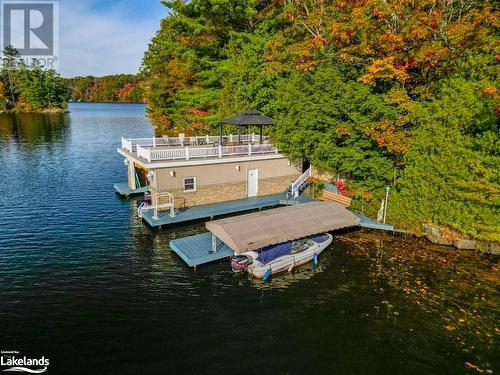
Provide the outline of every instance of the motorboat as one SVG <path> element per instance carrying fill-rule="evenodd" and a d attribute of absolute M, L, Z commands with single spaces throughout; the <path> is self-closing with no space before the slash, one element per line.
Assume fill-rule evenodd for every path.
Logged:
<path fill-rule="evenodd" d="M 327 232 L 322 234 L 306 237 L 296 240 L 265 247 L 257 251 L 250 251 L 238 254 L 232 260 L 231 265 L 234 272 L 241 272 L 245 270 L 252 276 L 259 279 L 267 280 L 273 275 L 284 272 L 290 272 L 296 267 L 314 260 L 316 265 L 321 252 L 331 244 L 333 240 L 333 236 Z"/>

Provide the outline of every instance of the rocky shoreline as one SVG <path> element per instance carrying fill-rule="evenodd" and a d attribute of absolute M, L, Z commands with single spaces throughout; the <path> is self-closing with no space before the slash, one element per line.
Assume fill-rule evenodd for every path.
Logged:
<path fill-rule="evenodd" d="M 432 243 L 441 245 L 452 246 L 458 249 L 469 250 L 475 250 L 483 253 L 487 253 L 496 255 L 500 255 L 500 245 L 498 242 L 469 239 L 449 230 L 433 224 L 423 224 L 423 234 Z"/>

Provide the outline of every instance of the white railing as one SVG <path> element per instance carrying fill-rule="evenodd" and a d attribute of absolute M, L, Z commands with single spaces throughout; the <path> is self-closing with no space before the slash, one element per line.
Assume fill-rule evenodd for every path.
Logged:
<path fill-rule="evenodd" d="M 312 167 L 310 167 L 293 183 L 292 184 L 292 189 L 291 187 L 292 192 L 292 196 L 295 197 L 299 191 L 301 185 L 305 182 L 307 178 L 312 176 Z"/>
<path fill-rule="evenodd" d="M 151 149 L 138 145 L 136 146 L 137 156 L 140 157 L 141 157 L 149 161 L 151 161 Z"/>
<path fill-rule="evenodd" d="M 183 137 L 166 137 L 168 136 L 151 138 L 122 138 L 121 140 L 122 148 L 131 151 L 129 152 L 134 152 L 137 146 L 146 147 L 173 146 L 193 146 L 214 144 L 218 144 L 220 141 L 220 136 L 213 136 L 205 135 L 207 136 Z M 240 141 L 244 143 L 260 143 L 260 136 L 255 134 L 245 134 L 240 136 Z M 227 136 L 223 136 L 223 143 L 231 143 L 238 142 L 238 135 L 232 135 Z M 269 137 L 263 136 L 262 139 L 263 143 L 269 141 Z"/>
<path fill-rule="evenodd" d="M 249 145 L 205 147 L 189 147 L 167 148 L 149 148 L 137 145 L 137 156 L 143 158 L 149 162 L 153 161 L 168 160 L 176 160 L 183 159 L 188 160 L 200 158 L 216 158 L 229 157 L 241 155 L 252 155 L 268 153 L 277 153 L 278 151 L 274 145 L 270 144 L 256 144 L 258 145 L 247 144 Z"/>

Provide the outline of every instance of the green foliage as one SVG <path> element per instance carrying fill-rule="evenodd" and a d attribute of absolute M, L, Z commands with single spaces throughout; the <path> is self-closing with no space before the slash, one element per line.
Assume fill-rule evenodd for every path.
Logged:
<path fill-rule="evenodd" d="M 312 73 L 294 73 L 289 79 L 283 80 L 278 88 L 276 130 L 273 139 L 279 143 L 284 152 L 294 158 L 305 158 L 317 167 L 346 177 L 360 187 L 370 190 L 380 188 L 393 176 L 394 164 L 390 154 L 378 149 L 376 143 L 370 136 L 368 131 L 373 123 L 385 117 L 395 117 L 396 110 L 379 96 L 371 93 L 369 87 L 355 81 L 345 81 L 336 67 L 320 67 Z"/>
<path fill-rule="evenodd" d="M 52 70 L 44 70 L 36 64 L 29 68 L 23 67 L 17 72 L 17 79 L 20 98 L 17 107 L 21 110 L 35 111 L 59 108 L 64 110 L 67 106 L 67 102 L 69 99 L 69 93 L 66 86 L 61 78 Z"/>
<path fill-rule="evenodd" d="M 62 78 L 53 70 L 46 70 L 41 68 L 37 63 L 27 66 L 20 62 L 18 52 L 13 48 L 8 46 L 4 52 L 4 61 L 0 75 L 0 110 L 7 111 L 27 112 L 32 111 L 65 111 L 67 108 L 67 102 L 69 99 L 69 94 L 66 86 Z"/>
<path fill-rule="evenodd" d="M 425 221 L 448 226 L 473 237 L 498 240 L 499 148 L 498 117 L 500 110 L 497 75 L 500 52 L 495 32 L 498 27 L 498 10 L 488 1 L 470 1 L 465 8 L 462 3 L 424 0 L 418 2 L 373 0 L 353 2 L 339 0 L 280 2 L 272 0 L 195 0 L 188 2 L 178 0 L 164 3 L 171 9 L 144 56 L 141 78 L 145 80 L 145 98 L 148 115 L 159 134 L 198 134 L 214 131 L 219 118 L 232 116 L 245 109 L 260 109 L 277 120 L 272 140 L 292 159 L 305 159 L 332 176 L 339 175 L 347 180 L 349 195 L 354 198 L 353 207 L 373 216 L 380 206 L 387 185 L 392 185 L 388 214 L 400 227 L 418 231 Z"/>
<path fill-rule="evenodd" d="M 190 2 L 176 1 L 164 2 L 170 9 L 170 16 L 162 20 L 161 28 L 151 42 L 143 60 L 142 76 L 147 77 L 146 100 L 148 107 L 148 116 L 161 132 L 174 134 L 181 131 L 190 134 L 206 131 L 214 127 L 220 117 L 217 110 L 217 100 L 224 72 L 225 49 L 231 38 L 232 33 L 243 32 L 252 28 L 252 18 L 258 11 L 257 1 L 251 0 L 225 1 L 205 0 L 196 0 Z"/>
<path fill-rule="evenodd" d="M 473 237 L 488 240 L 500 241 L 500 188 L 498 182 L 500 178 L 500 143 L 497 118 L 495 111 L 497 102 L 483 87 L 488 87 L 487 77 L 471 77 L 470 72 L 475 69 L 469 65 L 464 74 L 457 74 L 442 81 L 435 98 L 419 106 L 413 115 L 417 126 L 413 133 L 409 151 L 406 156 L 406 166 L 401 176 L 399 192 L 395 197 L 396 209 L 388 212 L 391 218 L 406 226 L 410 223 L 417 232 L 422 222 L 431 222 L 447 226 Z M 487 66 L 479 71 L 483 73 L 489 71 Z M 473 65 L 479 61 L 469 60 Z"/>

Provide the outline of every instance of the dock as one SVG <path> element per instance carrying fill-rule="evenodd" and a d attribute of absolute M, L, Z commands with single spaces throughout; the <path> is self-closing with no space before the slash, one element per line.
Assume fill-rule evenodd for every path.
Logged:
<path fill-rule="evenodd" d="M 212 243 L 212 233 L 204 233 L 177 239 L 170 241 L 170 247 L 189 267 L 193 267 L 231 257 L 234 253 L 233 249 L 217 239 L 218 251 L 211 253 Z M 353 212 L 359 219 L 359 227 L 386 231 L 391 232 L 395 232 L 394 225 L 379 223 L 361 214 Z M 223 204 L 212 204 L 207 207 L 199 206 L 192 209 L 203 207 L 200 212 L 196 211 L 189 215 L 201 216 L 207 213 L 216 213 L 221 212 L 228 213 L 237 212 Z M 285 204 L 282 195 L 278 195 L 274 197 L 277 201 L 268 197 L 260 204 L 268 203 L 276 206 Z M 251 202 L 239 202 L 238 207 L 244 210 L 249 207 L 257 207 L 257 202 L 253 197 Z M 304 195 L 302 199 L 298 199 L 292 204 L 289 201 L 288 205 L 296 205 L 317 201 Z M 178 222 L 189 220 L 186 217 Z M 165 216 L 170 219 L 175 219 L 167 215 Z"/>
<path fill-rule="evenodd" d="M 382 230 L 392 232 L 396 231 L 395 230 L 393 225 L 380 223 L 369 218 L 363 215 L 358 213 L 354 213 L 355 215 L 359 217 L 361 221 L 360 224 L 361 227 L 371 229 Z"/>
<path fill-rule="evenodd" d="M 217 240 L 217 252 L 210 252 L 212 245 L 212 237 L 211 233 L 204 233 L 170 241 L 170 247 L 188 266 L 192 267 L 230 257 L 233 255 L 233 250 L 219 240 Z"/>
<path fill-rule="evenodd" d="M 128 183 L 124 182 L 125 183 L 115 183 L 114 186 L 115 191 L 122 196 L 126 196 L 125 197 L 133 195 L 142 194 L 146 192 L 150 189 L 148 186 L 135 189 L 133 189 L 129 188 Z"/>
<path fill-rule="evenodd" d="M 167 211 L 159 211 L 157 220 L 153 219 L 154 211 L 150 210 L 143 213 L 143 219 L 152 227 L 159 227 L 168 225 L 177 224 L 224 215 L 278 206 L 283 198 L 283 194 L 276 194 L 274 195 L 262 196 L 222 202 L 195 206 L 181 210 L 172 218 Z"/>

